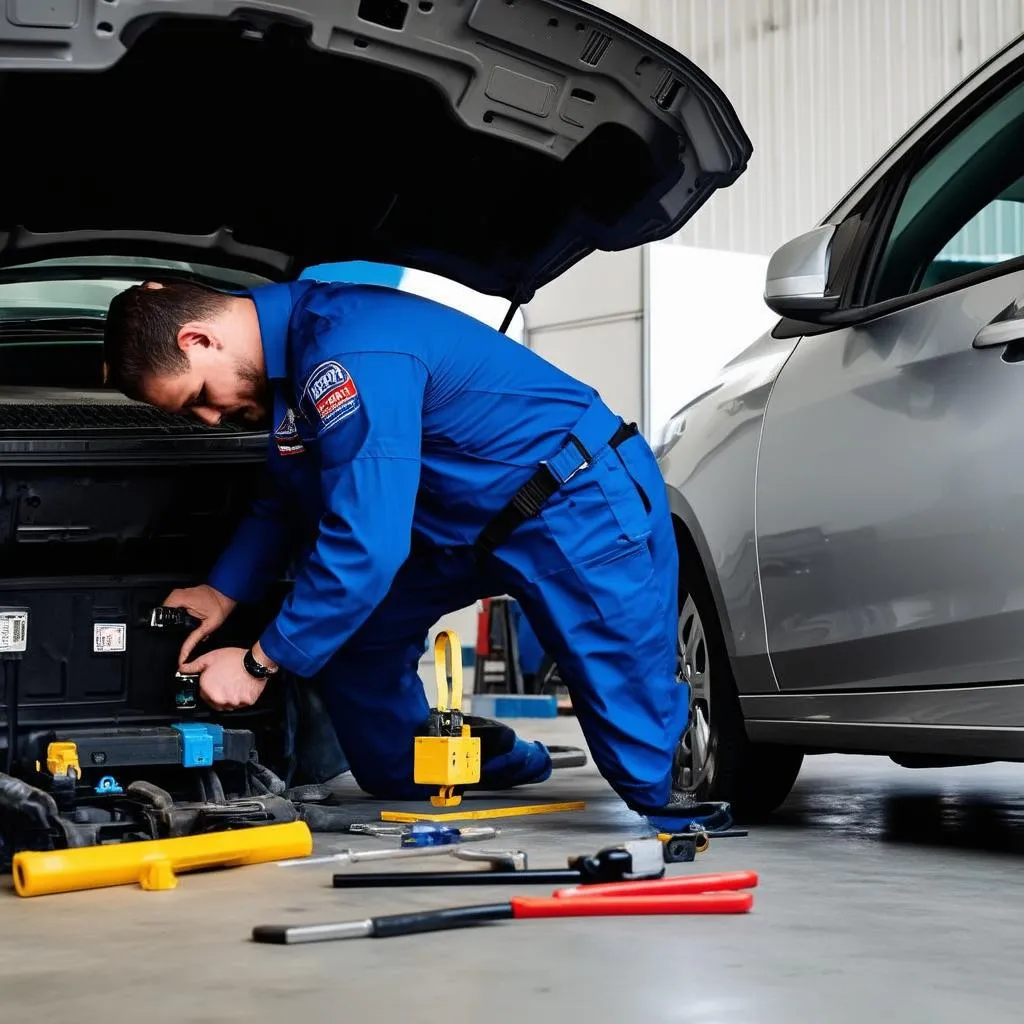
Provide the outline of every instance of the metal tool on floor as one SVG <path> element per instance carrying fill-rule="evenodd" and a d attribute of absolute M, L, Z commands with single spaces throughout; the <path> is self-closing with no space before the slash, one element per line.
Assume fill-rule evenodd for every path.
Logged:
<path fill-rule="evenodd" d="M 663 845 L 656 839 L 639 839 L 617 846 L 605 848 L 590 856 L 569 857 L 567 869 L 542 869 L 482 872 L 476 871 L 406 872 L 336 874 L 333 878 L 334 888 L 351 888 L 405 886 L 447 886 L 510 883 L 517 884 L 553 884 L 572 882 L 587 884 L 629 880 L 657 879 L 665 874 Z"/>
<path fill-rule="evenodd" d="M 277 866 L 290 867 L 331 863 L 354 863 L 433 856 L 452 856 L 465 860 L 490 861 L 496 870 L 517 871 L 526 866 L 526 852 L 513 850 L 493 851 L 464 849 L 458 844 L 436 846 L 424 846 L 371 850 L 344 850 L 321 856 L 280 861 Z M 357 877 L 373 879 L 377 875 L 361 875 Z M 403 877 L 417 877 L 406 873 Z"/>
<path fill-rule="evenodd" d="M 472 785 L 481 779 L 481 740 L 471 735 L 471 728 L 464 721 L 461 705 L 463 692 L 461 645 L 454 630 L 440 630 L 435 638 L 434 650 L 435 674 L 437 685 L 437 706 L 430 709 L 426 735 L 414 739 L 414 783 L 422 785 L 439 786 L 439 794 L 430 797 L 431 803 L 437 807 L 457 806 L 463 798 L 454 792 L 456 786 Z"/>
<path fill-rule="evenodd" d="M 492 870 L 511 871 L 525 871 L 528 867 L 528 856 L 526 852 L 521 850 L 493 851 L 471 848 L 464 848 L 455 851 L 455 855 L 460 859 L 468 861 L 485 861 L 491 864 Z"/>
<path fill-rule="evenodd" d="M 663 855 L 665 863 L 685 863 L 694 861 L 697 855 L 706 852 L 711 844 L 707 833 L 678 834 L 659 834 L 658 838 L 663 847 Z"/>
<path fill-rule="evenodd" d="M 470 842 L 492 838 L 498 835 L 500 830 L 492 826 L 486 826 L 459 828 L 452 826 L 427 822 L 415 822 L 410 824 L 388 823 L 357 823 L 350 826 L 348 831 L 353 834 L 364 834 L 376 837 L 399 837 L 401 846 L 446 845 L 462 842 Z"/>
<path fill-rule="evenodd" d="M 385 938 L 466 927 L 499 920 L 569 917 L 698 914 L 737 914 L 749 912 L 753 905 L 753 895 L 748 890 L 758 885 L 758 876 L 751 870 L 730 873 L 684 876 L 664 879 L 577 887 L 553 893 L 551 897 L 515 897 L 501 902 L 389 915 L 346 922 L 309 925 L 263 925 L 253 928 L 252 937 L 255 942 L 271 944 L 296 944 L 354 938 Z"/>
<path fill-rule="evenodd" d="M 573 801 L 534 805 L 525 805 L 462 811 L 437 814 L 426 812 L 382 811 L 380 815 L 382 822 L 405 822 L 426 821 L 439 822 L 453 820 L 467 820 L 488 819 L 557 813 L 568 811 L 585 810 L 586 804 L 582 801 Z"/>

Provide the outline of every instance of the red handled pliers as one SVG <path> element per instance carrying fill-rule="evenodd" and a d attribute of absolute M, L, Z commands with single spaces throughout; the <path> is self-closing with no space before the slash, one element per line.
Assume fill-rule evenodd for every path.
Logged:
<path fill-rule="evenodd" d="M 495 920 L 624 915 L 735 914 L 748 912 L 753 907 L 753 896 L 748 890 L 758 886 L 758 875 L 751 870 L 714 874 L 684 875 L 653 880 L 581 885 L 555 891 L 552 897 L 515 896 L 506 901 L 390 915 L 340 923 L 295 926 L 265 925 L 254 928 L 252 938 L 260 943 L 291 944 L 363 937 L 381 938 L 458 928 Z"/>

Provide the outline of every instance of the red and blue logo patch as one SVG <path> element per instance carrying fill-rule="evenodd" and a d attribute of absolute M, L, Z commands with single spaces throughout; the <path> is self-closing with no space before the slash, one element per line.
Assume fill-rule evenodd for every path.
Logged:
<path fill-rule="evenodd" d="M 354 380 L 341 364 L 335 361 L 320 363 L 313 371 L 304 389 L 303 402 L 311 416 L 318 420 L 321 429 L 327 429 L 352 415 L 359 409 L 361 402 Z"/>
<path fill-rule="evenodd" d="M 280 455 L 287 456 L 303 453 L 305 449 L 299 434 L 296 423 L 294 409 L 288 408 L 284 417 L 274 432 L 274 441 Z"/>

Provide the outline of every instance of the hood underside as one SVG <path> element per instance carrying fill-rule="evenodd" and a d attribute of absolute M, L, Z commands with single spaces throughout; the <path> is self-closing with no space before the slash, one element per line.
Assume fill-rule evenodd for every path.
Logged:
<path fill-rule="evenodd" d="M 696 66 L 638 30 L 585 4 L 561 0 L 251 0 L 245 4 L 224 0 L 9 0 L 0 19 L 0 106 L 4 127 L 3 187 L 0 191 L 0 267 L 77 254 L 157 256 L 236 268 L 276 279 L 295 278 L 307 265 L 366 259 L 432 271 L 482 292 L 522 301 L 595 249 L 620 250 L 673 235 L 717 189 L 730 185 L 745 170 L 752 148 L 727 99 Z"/>

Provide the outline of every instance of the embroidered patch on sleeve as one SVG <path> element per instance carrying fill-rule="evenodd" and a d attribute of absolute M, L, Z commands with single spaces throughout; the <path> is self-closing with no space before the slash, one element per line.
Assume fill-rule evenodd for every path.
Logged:
<path fill-rule="evenodd" d="M 355 383 L 348 372 L 337 361 L 329 361 L 318 365 L 308 379 L 303 397 L 310 412 L 319 422 L 319 427 L 324 430 L 349 417 L 359 409 L 361 402 Z"/>
<path fill-rule="evenodd" d="M 289 456 L 303 453 L 305 448 L 299 435 L 295 419 L 294 409 L 288 408 L 284 417 L 274 433 L 274 439 L 278 452 L 283 456 Z"/>

